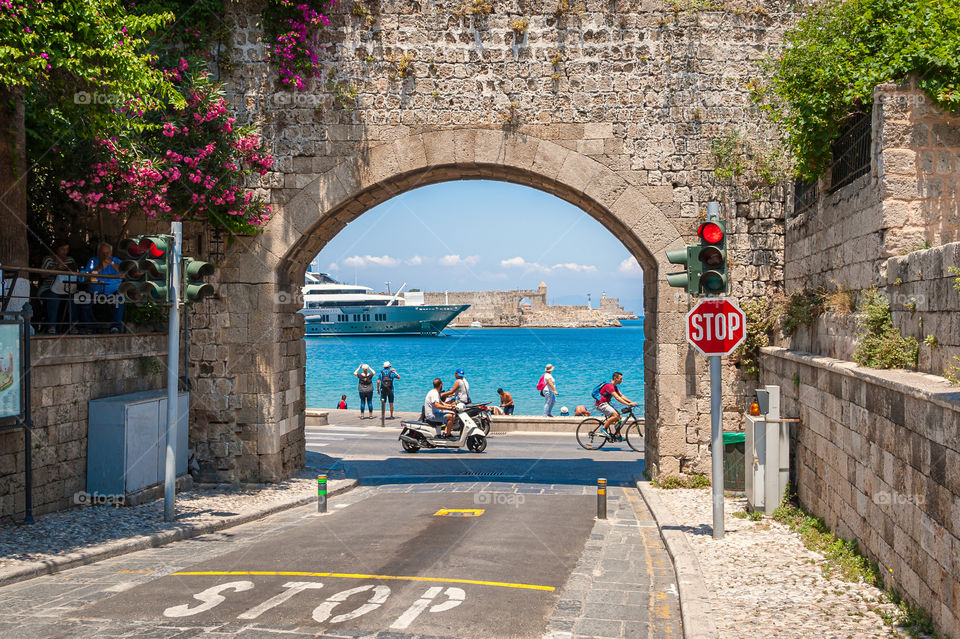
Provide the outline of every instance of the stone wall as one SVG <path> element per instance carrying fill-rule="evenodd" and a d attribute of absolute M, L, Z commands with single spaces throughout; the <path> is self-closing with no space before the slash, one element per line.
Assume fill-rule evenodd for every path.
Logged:
<path fill-rule="evenodd" d="M 918 370 L 941 376 L 950 366 L 960 369 L 960 360 L 954 359 L 960 355 L 960 274 L 960 241 L 925 250 L 912 252 L 905 256 L 891 258 L 886 262 L 887 287 L 894 323 L 905 336 L 913 336 L 921 343 Z M 931 335 L 935 342 L 928 340 Z"/>
<path fill-rule="evenodd" d="M 33 431 L 33 505 L 35 515 L 72 507 L 74 494 L 86 489 L 87 434 L 88 402 L 93 399 L 165 387 L 166 336 L 105 335 L 101 336 L 38 336 L 31 339 L 31 380 Z M 22 520 L 25 508 L 24 477 L 25 464 L 23 431 L 18 429 L 0 433 L 0 521 Z"/>
<path fill-rule="evenodd" d="M 451 322 L 451 326 L 464 327 L 475 321 L 486 327 L 586 327 L 619 326 L 619 319 L 635 319 L 635 317 L 620 306 L 617 298 L 602 297 L 600 308 L 589 308 L 585 305 L 581 306 L 563 305 L 553 306 L 547 305 L 547 287 L 544 282 L 535 290 L 444 292 L 425 292 L 424 299 L 426 304 L 469 304 L 470 308 L 462 312 Z"/>
<path fill-rule="evenodd" d="M 848 288 L 859 290 L 886 283 L 885 270 L 887 259 L 926 246 L 934 246 L 960 240 L 960 116 L 942 111 L 916 85 L 916 78 L 911 77 L 902 84 L 883 84 L 875 88 L 872 118 L 871 165 L 869 173 L 830 194 L 828 177 L 819 183 L 821 195 L 815 206 L 789 219 L 786 228 L 784 277 L 788 294 L 806 287 Z"/>
<path fill-rule="evenodd" d="M 919 373 L 865 369 L 851 363 L 774 348 L 764 348 L 761 357 L 761 383 L 780 385 L 784 417 L 800 417 L 801 423 L 794 429 L 791 472 L 802 507 L 822 518 L 839 537 L 857 540 L 860 549 L 879 564 L 880 571 L 905 598 L 929 611 L 939 632 L 960 638 L 960 391 L 941 380 Z"/>

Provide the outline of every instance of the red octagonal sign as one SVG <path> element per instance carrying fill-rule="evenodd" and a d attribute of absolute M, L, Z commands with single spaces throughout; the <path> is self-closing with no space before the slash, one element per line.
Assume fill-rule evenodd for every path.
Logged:
<path fill-rule="evenodd" d="M 729 355 L 745 338 L 745 315 L 735 302 L 725 299 L 710 298 L 701 300 L 687 315 L 686 330 L 687 339 L 702 355 L 713 356 Z"/>

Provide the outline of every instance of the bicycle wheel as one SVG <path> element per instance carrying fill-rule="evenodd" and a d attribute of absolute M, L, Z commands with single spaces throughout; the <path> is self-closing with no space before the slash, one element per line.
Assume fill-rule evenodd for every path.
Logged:
<path fill-rule="evenodd" d="M 639 452 L 643 452 L 643 434 L 637 421 L 633 421 L 627 428 L 625 437 L 628 444 L 632 449 Z"/>
<path fill-rule="evenodd" d="M 597 418 L 587 418 L 581 422 L 576 431 L 576 437 L 579 445 L 585 449 L 590 450 L 595 450 L 600 448 L 606 443 L 607 438 L 600 430 L 603 421 Z"/>

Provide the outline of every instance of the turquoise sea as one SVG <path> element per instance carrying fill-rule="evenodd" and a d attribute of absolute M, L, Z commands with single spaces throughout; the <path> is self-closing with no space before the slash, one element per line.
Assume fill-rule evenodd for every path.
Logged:
<path fill-rule="evenodd" d="M 501 387 L 514 395 L 517 414 L 541 414 L 544 403 L 535 386 L 547 363 L 552 363 L 559 394 L 553 414 L 558 415 L 561 406 L 569 407 L 571 414 L 577 404 L 592 405 L 591 391 L 600 381 L 609 380 L 614 368 L 625 374 L 621 389 L 627 397 L 643 406 L 643 320 L 625 321 L 622 328 L 541 329 L 448 329 L 439 337 L 374 336 L 352 337 L 306 337 L 306 402 L 308 408 L 330 408 L 336 406 L 342 394 L 346 394 L 349 409 L 359 409 L 357 381 L 353 373 L 360 364 L 367 363 L 378 373 L 384 361 L 389 361 L 401 377 L 395 384 L 395 409 L 419 412 L 434 377 L 442 377 L 445 390 L 452 385 L 456 368 L 464 368 L 474 402 L 499 402 L 496 388 Z"/>

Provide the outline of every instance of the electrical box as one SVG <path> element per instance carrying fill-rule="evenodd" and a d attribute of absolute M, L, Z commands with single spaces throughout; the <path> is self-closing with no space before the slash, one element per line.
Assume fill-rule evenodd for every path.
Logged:
<path fill-rule="evenodd" d="M 758 416 L 746 415 L 745 434 L 745 486 L 749 511 L 761 511 L 771 516 L 780 503 L 789 481 L 790 437 L 789 424 L 780 423 L 780 387 L 771 385 L 764 388 L 762 392 L 766 395 L 766 414 Z"/>
<path fill-rule="evenodd" d="M 126 496 L 162 482 L 165 478 L 166 450 L 167 390 L 153 390 L 92 400 L 88 405 L 87 493 L 119 497 Z M 181 392 L 178 397 L 176 456 L 176 475 L 184 475 L 187 471 L 187 458 L 189 419 L 189 393 Z"/>

